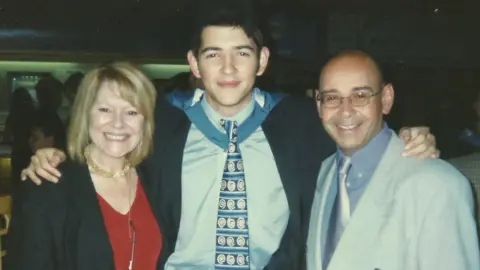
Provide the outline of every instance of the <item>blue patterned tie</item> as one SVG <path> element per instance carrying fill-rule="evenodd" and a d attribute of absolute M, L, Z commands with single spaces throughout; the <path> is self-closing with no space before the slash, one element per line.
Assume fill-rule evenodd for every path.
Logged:
<path fill-rule="evenodd" d="M 221 120 L 221 124 L 225 129 L 229 138 L 226 163 L 224 169 L 221 185 L 217 220 L 216 239 L 215 269 L 250 269 L 249 264 L 249 242 L 247 201 L 245 179 L 242 157 L 238 147 L 237 128 L 237 123 L 232 121 Z"/>

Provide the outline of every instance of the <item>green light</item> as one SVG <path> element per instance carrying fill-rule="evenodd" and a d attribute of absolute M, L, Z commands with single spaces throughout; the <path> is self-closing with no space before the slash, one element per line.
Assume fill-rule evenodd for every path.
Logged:
<path fill-rule="evenodd" d="M 7 72 L 49 72 L 58 79 L 63 81 L 72 73 L 77 71 L 86 72 L 95 66 L 95 64 L 91 64 L 68 62 L 44 62 L 22 61 L 0 61 L 0 73 L 2 77 L 5 77 Z M 175 75 L 177 73 L 189 71 L 189 65 L 161 64 L 141 64 L 140 67 L 147 75 L 153 78 L 160 78 L 165 79 Z"/>

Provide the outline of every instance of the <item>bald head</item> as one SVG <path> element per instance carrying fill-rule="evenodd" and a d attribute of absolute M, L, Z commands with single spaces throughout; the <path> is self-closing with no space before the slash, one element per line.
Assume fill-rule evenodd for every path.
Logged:
<path fill-rule="evenodd" d="M 320 76 L 320 87 L 322 87 L 324 78 L 328 75 L 339 70 L 347 71 L 356 70 L 362 70 L 370 76 L 378 85 L 380 87 L 384 84 L 383 75 L 381 70 L 379 66 L 374 59 L 367 54 L 361 51 L 354 50 L 352 51 L 345 51 L 338 54 L 329 60 L 325 66 L 322 69 Z"/>

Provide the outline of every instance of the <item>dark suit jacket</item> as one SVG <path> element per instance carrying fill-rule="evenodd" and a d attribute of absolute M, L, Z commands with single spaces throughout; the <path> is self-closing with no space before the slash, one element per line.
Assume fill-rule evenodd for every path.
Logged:
<path fill-rule="evenodd" d="M 66 162 L 60 165 L 62 176 L 58 184 L 45 182 L 40 186 L 35 186 L 30 180 L 24 183 L 21 205 L 12 218 L 12 234 L 9 256 L 11 269 L 22 270 L 114 270 L 113 251 L 111 247 L 94 187 L 87 166 L 70 162 Z M 155 197 L 150 193 L 149 184 L 142 172 L 138 169 L 140 179 L 162 233 L 162 224 Z M 159 263 L 157 269 L 164 269 Z"/>
<path fill-rule="evenodd" d="M 288 97 L 283 100 L 272 110 L 262 126 L 275 158 L 287 198 L 290 210 L 290 216 L 287 227 L 279 248 L 273 255 L 266 269 L 280 270 L 278 269 L 293 270 L 304 268 L 306 238 L 308 231 L 308 223 L 317 177 L 322 161 L 335 151 L 335 145 L 323 129 L 313 99 L 308 99 Z M 183 152 L 191 123 L 183 111 L 172 106 L 164 98 L 159 98 L 157 103 L 156 122 L 156 144 L 153 154 L 146 163 L 146 173 L 149 178 L 160 180 L 154 183 L 156 191 L 151 191 L 159 194 L 160 204 L 165 207 L 165 222 L 164 247 L 162 259 L 163 264 L 174 251 L 180 225 L 181 207 L 181 181 Z"/>

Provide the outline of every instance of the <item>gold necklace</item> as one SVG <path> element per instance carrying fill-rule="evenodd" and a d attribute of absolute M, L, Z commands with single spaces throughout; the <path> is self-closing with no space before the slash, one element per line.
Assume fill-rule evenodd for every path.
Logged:
<path fill-rule="evenodd" d="M 128 162 L 127 161 L 121 172 L 112 172 L 105 170 L 96 164 L 93 160 L 91 156 L 91 150 L 92 146 L 90 145 L 85 148 L 84 153 L 84 154 L 89 170 L 103 177 L 108 178 L 116 178 L 125 176 L 130 170 L 132 165 Z"/>

